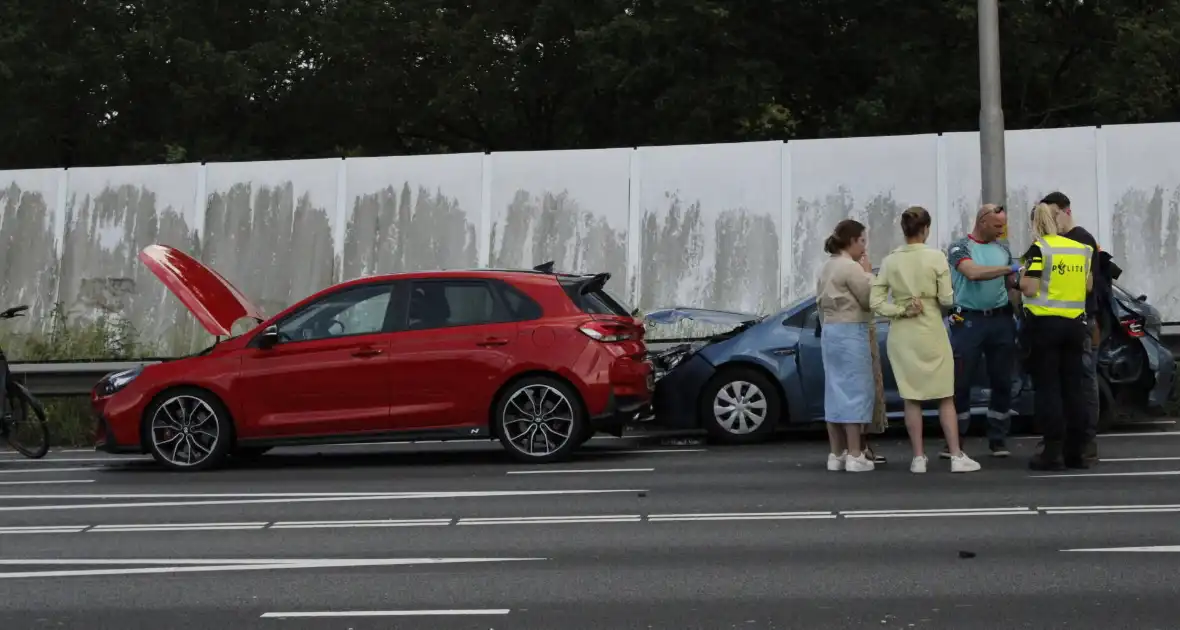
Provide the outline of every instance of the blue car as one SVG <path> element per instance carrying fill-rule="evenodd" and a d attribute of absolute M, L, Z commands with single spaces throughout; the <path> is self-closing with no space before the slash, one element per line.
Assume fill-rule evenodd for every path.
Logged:
<path fill-rule="evenodd" d="M 762 442 L 778 429 L 823 422 L 824 371 L 820 348 L 820 327 L 815 296 L 802 299 L 769 317 L 736 312 L 677 307 L 646 313 L 645 320 L 668 325 L 687 320 L 728 329 L 714 336 L 657 349 L 659 342 L 648 342 L 656 380 L 650 425 L 674 429 L 703 429 L 717 442 L 735 444 Z M 1098 359 L 1102 407 L 1100 429 L 1119 421 L 1160 413 L 1174 391 L 1175 358 L 1161 340 L 1162 319 L 1158 310 L 1146 303 L 1146 296 L 1133 297 L 1116 284 L 1110 305 L 1110 321 L 1119 323 L 1104 331 Z M 903 407 L 885 348 L 890 322 L 882 317 L 876 322 L 883 372 L 888 418 L 900 421 Z M 1011 385 L 1014 417 L 1029 417 L 1034 413 L 1031 380 L 1018 359 Z M 991 394 L 983 361 L 973 379 L 971 406 L 972 417 L 985 415 Z M 929 421 L 937 422 L 937 405 L 932 400 L 923 411 Z"/>

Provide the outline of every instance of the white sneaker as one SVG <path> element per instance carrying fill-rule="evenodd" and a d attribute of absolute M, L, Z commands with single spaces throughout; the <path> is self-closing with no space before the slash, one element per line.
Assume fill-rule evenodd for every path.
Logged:
<path fill-rule="evenodd" d="M 981 469 L 981 465 L 962 452 L 960 455 L 951 457 L 951 472 L 956 473 L 973 472 Z"/>
<path fill-rule="evenodd" d="M 910 470 L 913 473 L 927 473 L 927 466 L 928 458 L 924 455 L 922 456 L 914 457 L 911 463 Z"/>
<path fill-rule="evenodd" d="M 845 464 L 847 472 L 866 472 L 874 470 L 875 466 L 874 462 L 869 460 L 863 453 L 857 457 L 847 456 Z"/>
<path fill-rule="evenodd" d="M 830 471 L 843 471 L 845 470 L 847 455 L 847 449 L 842 454 L 838 456 L 830 452 L 827 463 L 827 469 Z"/>

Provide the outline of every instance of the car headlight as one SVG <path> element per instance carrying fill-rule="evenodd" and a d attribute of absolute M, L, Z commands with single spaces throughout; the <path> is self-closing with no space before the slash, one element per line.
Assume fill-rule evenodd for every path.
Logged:
<path fill-rule="evenodd" d="M 137 367 L 107 375 L 98 383 L 97 388 L 99 394 L 103 396 L 109 396 L 124 388 L 142 373 L 143 367 Z"/>

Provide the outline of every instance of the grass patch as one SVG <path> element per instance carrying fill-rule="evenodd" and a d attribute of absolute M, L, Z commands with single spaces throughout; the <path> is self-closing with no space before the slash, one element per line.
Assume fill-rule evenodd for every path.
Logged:
<path fill-rule="evenodd" d="M 9 333 L 0 335 L 0 341 L 10 362 L 74 361 L 93 360 L 127 360 L 154 355 L 156 348 L 138 341 L 136 332 L 128 321 L 101 315 L 95 320 L 70 319 L 60 303 L 53 308 L 43 329 L 27 333 Z M 94 424 L 87 397 L 43 397 L 42 401 L 45 405 L 50 431 L 50 439 L 53 446 L 89 447 L 93 444 Z"/>

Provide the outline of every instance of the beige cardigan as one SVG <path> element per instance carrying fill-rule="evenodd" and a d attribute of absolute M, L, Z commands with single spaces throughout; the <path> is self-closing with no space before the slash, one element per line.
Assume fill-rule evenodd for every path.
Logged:
<path fill-rule="evenodd" d="M 833 255 L 826 261 L 820 270 L 817 285 L 817 300 L 821 322 L 826 323 L 867 323 L 872 321 L 872 314 L 870 310 L 870 297 L 873 275 L 863 270 L 859 263 L 844 255 Z"/>

